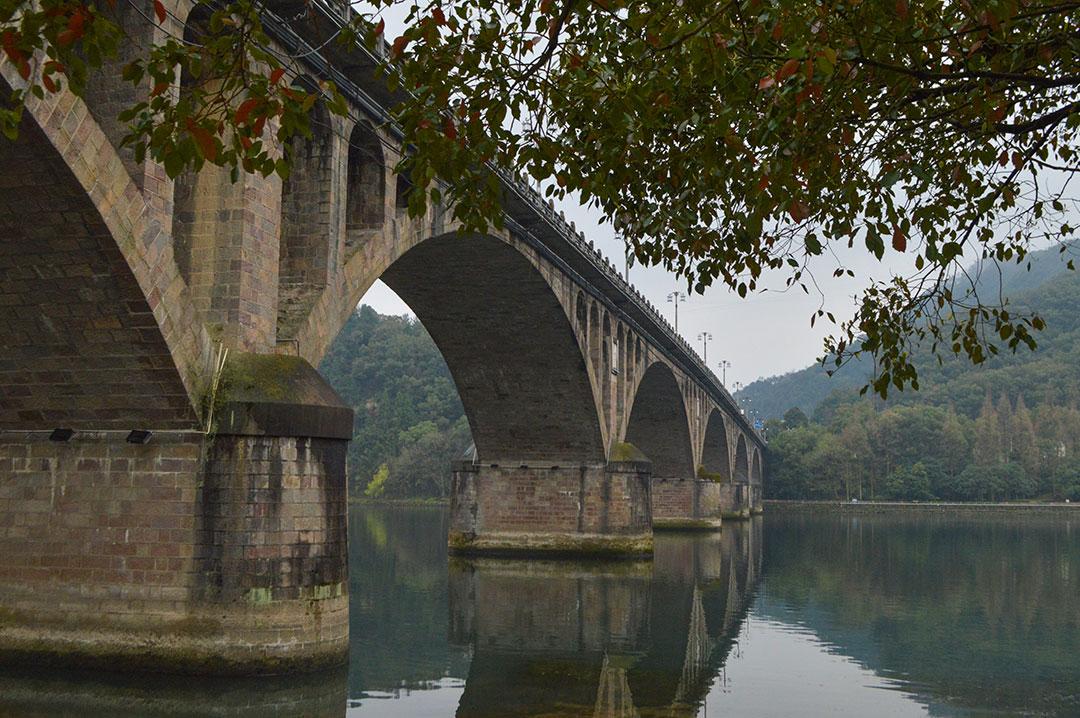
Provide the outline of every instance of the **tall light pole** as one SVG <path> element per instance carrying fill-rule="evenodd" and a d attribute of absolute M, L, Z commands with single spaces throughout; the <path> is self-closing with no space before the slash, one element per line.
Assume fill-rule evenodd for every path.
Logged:
<path fill-rule="evenodd" d="M 676 333 L 678 333 L 678 306 L 680 302 L 686 302 L 686 294 L 676 291 L 667 295 L 667 301 L 674 304 L 674 328 Z"/>
<path fill-rule="evenodd" d="M 702 332 L 698 334 L 698 339 L 703 342 L 703 362 L 707 364 L 707 350 L 708 342 L 714 337 L 708 332 Z"/>
<path fill-rule="evenodd" d="M 731 362 L 727 360 L 721 360 L 718 365 L 722 372 L 722 383 L 726 388 L 726 369 L 731 367 Z"/>

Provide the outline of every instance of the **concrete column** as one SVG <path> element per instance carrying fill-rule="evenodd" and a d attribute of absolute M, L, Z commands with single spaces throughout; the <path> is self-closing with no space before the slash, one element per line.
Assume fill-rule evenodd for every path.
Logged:
<path fill-rule="evenodd" d="M 652 482 L 652 503 L 653 529 L 720 530 L 722 521 L 722 485 L 709 480 L 660 478 L 653 477 Z"/>
<path fill-rule="evenodd" d="M 139 444 L 124 431 L 80 431 L 62 441 L 50 440 L 49 432 L 0 432 L 0 658 L 91 665 L 110 668 L 220 674 L 307 671 L 346 660 L 348 629 L 345 456 L 353 415 L 311 367 L 297 357 L 237 356 L 226 370 L 215 411 L 214 432 L 155 432 Z"/>
<path fill-rule="evenodd" d="M 451 493 L 451 524 L 448 546 L 453 554 L 504 554 L 630 556 L 651 554 L 653 548 L 650 503 L 650 465 L 646 462 L 616 462 L 593 466 L 540 467 L 485 465 L 461 462 L 454 466 Z"/>

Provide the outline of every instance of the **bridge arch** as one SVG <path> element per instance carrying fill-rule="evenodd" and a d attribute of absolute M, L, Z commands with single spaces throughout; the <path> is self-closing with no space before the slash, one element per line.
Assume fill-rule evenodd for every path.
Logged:
<path fill-rule="evenodd" d="M 755 448 L 750 473 L 750 481 L 755 484 L 760 485 L 762 481 L 763 472 L 762 463 L 762 455 L 761 451 Z"/>
<path fill-rule="evenodd" d="M 654 477 L 687 479 L 694 475 L 693 456 L 687 414 L 682 392 L 671 368 L 662 362 L 655 362 L 648 367 L 643 375 L 633 398 L 625 436 L 627 441 L 635 446 L 652 461 Z"/>
<path fill-rule="evenodd" d="M 0 265 L 11 269 L 0 274 L 0 293 L 7 298 L 11 321 L 0 323 L 0 340 L 7 369 L 0 384 L 5 399 L 0 410 L 0 429 L 50 429 L 61 426 L 77 429 L 188 429 L 199 425 L 192 399 L 201 389 L 193 377 L 208 363 L 207 340 L 178 281 L 167 238 L 150 216 L 128 168 L 85 103 L 65 90 L 42 101 L 28 100 L 17 139 L 0 141 L 0 166 L 5 168 L 6 187 L 0 194 Z M 0 94 L 23 87 L 11 64 L 0 68 Z M 102 177 L 121 178 L 115 182 L 100 181 Z"/>
<path fill-rule="evenodd" d="M 718 409 L 713 409 L 709 415 L 705 433 L 701 456 L 701 464 L 705 471 L 711 474 L 719 475 L 723 481 L 731 481 L 731 467 L 728 434 L 723 413 Z"/>
<path fill-rule="evenodd" d="M 734 481 L 737 483 L 748 483 L 750 479 L 750 471 L 749 456 L 746 439 L 744 434 L 740 433 L 738 437 L 736 451 L 734 467 Z"/>
<path fill-rule="evenodd" d="M 543 275 L 525 255 L 505 241 L 491 236 L 449 233 L 421 241 L 393 262 L 380 277 L 416 313 L 443 355 L 462 399 L 480 463 L 539 462 L 546 464 L 602 463 L 606 456 L 600 418 L 586 362 L 567 312 Z"/>

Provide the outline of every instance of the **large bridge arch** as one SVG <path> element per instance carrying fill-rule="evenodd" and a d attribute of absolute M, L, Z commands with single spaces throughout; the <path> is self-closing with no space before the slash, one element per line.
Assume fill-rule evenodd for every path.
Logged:
<path fill-rule="evenodd" d="M 654 477 L 669 478 L 690 478 L 694 476 L 693 454 L 686 408 L 683 397 L 674 373 L 664 362 L 653 362 L 645 371 L 633 397 L 624 440 L 636 447 L 651 460 Z"/>
<path fill-rule="evenodd" d="M 723 413 L 718 409 L 713 409 L 709 414 L 704 437 L 701 455 L 701 465 L 707 473 L 720 476 L 723 481 L 731 481 L 731 466 L 728 433 Z"/>
<path fill-rule="evenodd" d="M 548 464 L 603 463 L 606 453 L 593 385 L 569 315 L 545 277 L 529 258 L 505 241 L 491 236 L 448 233 L 421 241 L 392 263 L 380 278 L 412 308 L 443 354 L 460 394 L 473 435 L 480 463 L 539 462 Z"/>
<path fill-rule="evenodd" d="M 0 392 L 4 397 L 0 428 L 181 429 L 199 425 L 194 407 L 209 366 L 209 339 L 196 319 L 183 282 L 179 280 L 168 237 L 154 220 L 128 168 L 85 103 L 65 90 L 40 100 L 29 96 L 17 139 L 0 141 L 0 166 L 5 168 L 0 204 L 0 268 L 0 291 L 12 321 L 0 324 L 0 346 L 5 347 Z M 8 63 L 0 80 L 0 94 L 25 86 Z"/>

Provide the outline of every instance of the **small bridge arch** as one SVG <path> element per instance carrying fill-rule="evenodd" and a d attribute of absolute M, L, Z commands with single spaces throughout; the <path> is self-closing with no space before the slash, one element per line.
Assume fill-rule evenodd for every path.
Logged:
<path fill-rule="evenodd" d="M 686 408 L 675 374 L 665 362 L 655 361 L 645 371 L 633 397 L 624 440 L 636 447 L 652 461 L 653 476 L 667 478 L 691 478 L 694 474 L 693 454 Z"/>

